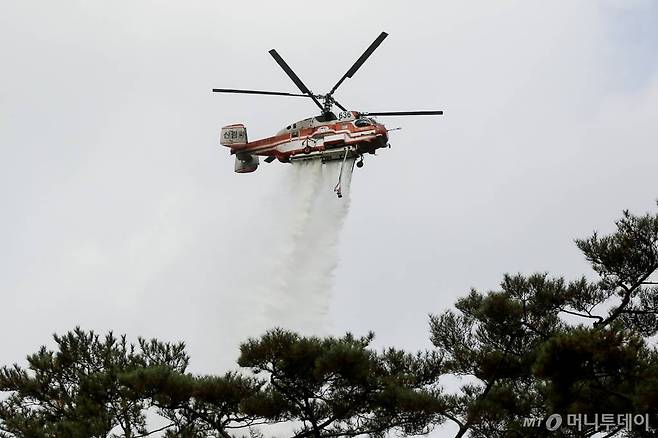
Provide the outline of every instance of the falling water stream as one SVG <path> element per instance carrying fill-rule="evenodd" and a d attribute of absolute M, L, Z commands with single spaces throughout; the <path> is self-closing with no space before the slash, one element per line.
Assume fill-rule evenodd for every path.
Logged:
<path fill-rule="evenodd" d="M 305 334 L 322 334 L 328 327 L 327 317 L 334 271 L 337 265 L 339 236 L 349 207 L 349 189 L 352 172 L 353 159 L 345 161 L 342 176 L 342 198 L 338 198 L 332 189 L 335 185 L 343 163 L 339 161 L 322 163 L 318 160 L 293 163 L 292 174 L 287 183 L 289 187 L 289 212 L 285 212 L 288 223 L 281 229 L 280 248 L 276 249 L 274 274 L 269 285 L 270 289 L 265 307 L 265 319 L 273 326 L 299 331 Z"/>

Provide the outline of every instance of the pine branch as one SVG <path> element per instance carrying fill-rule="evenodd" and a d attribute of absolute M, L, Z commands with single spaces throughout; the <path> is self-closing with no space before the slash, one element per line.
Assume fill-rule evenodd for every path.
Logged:
<path fill-rule="evenodd" d="M 621 315 L 630 302 L 632 294 L 637 288 L 641 286 L 644 281 L 657 269 L 658 269 L 658 265 L 654 265 L 635 283 L 629 287 L 624 287 L 625 292 L 622 301 L 618 307 L 609 314 L 609 316 L 601 321 L 595 322 L 594 326 L 603 327 L 607 325 Z"/>

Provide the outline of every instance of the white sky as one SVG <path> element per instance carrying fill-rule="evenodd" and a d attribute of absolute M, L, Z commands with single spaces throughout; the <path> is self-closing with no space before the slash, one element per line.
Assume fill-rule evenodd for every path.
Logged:
<path fill-rule="evenodd" d="M 297 92 L 294 86 L 266 52 L 275 47 L 314 92 L 326 92 L 382 30 L 391 34 L 356 75 L 343 84 L 335 96 L 352 109 L 367 111 L 445 109 L 444 118 L 382 118 L 389 127 L 404 127 L 390 135 L 393 147 L 366 161 L 353 177 L 351 208 L 342 234 L 330 314 L 333 333 L 376 331 L 378 346 L 391 345 L 412 349 L 429 347 L 427 313 L 440 313 L 471 288 L 495 289 L 504 273 L 546 271 L 574 277 L 589 271 L 572 241 L 595 230 L 610 231 L 621 210 L 656 211 L 658 147 L 658 4 L 651 1 L 357 2 L 329 3 L 194 1 L 181 2 L 131 1 L 4 1 L 0 18 L 0 278 L 0 363 L 19 361 L 56 333 L 80 326 L 187 343 L 194 372 L 220 372 L 235 363 L 237 343 L 255 330 L 260 297 L 250 287 L 266 252 L 270 225 L 280 212 L 281 182 L 291 167 L 277 163 L 262 165 L 255 174 L 236 175 L 228 151 L 216 144 L 221 125 L 245 122 L 251 139 L 268 136 L 295 120 L 315 115 L 315 105 L 303 99 L 212 94 L 213 86 Z"/>

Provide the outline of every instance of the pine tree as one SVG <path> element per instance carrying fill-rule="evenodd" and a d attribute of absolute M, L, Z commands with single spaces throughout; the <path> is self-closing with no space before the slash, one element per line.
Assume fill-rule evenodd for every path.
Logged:
<path fill-rule="evenodd" d="M 439 414 L 443 408 L 443 403 L 435 386 L 442 369 L 439 356 L 432 354 L 413 355 L 392 349 L 379 354 L 368 347 L 373 338 L 372 334 L 363 338 L 355 338 L 349 334 L 341 338 L 304 337 L 282 330 L 272 330 L 259 339 L 252 339 L 242 345 L 238 363 L 243 367 L 248 367 L 258 376 L 265 376 L 266 383 L 260 395 L 246 402 L 245 409 L 272 422 L 286 421 L 298 425 L 294 438 L 353 436 L 365 434 L 380 436 L 389 430 L 396 429 L 404 433 L 425 433 L 433 422 L 441 422 Z"/>
<path fill-rule="evenodd" d="M 358 339 L 348 334 L 341 338 L 302 337 L 290 332 L 275 330 L 243 343 L 239 363 L 250 370 L 252 377 L 235 371 L 219 376 L 197 376 L 185 372 L 189 361 L 182 344 L 169 344 L 140 339 L 137 346 L 128 344 L 125 336 L 117 338 L 111 333 L 104 337 L 78 329 L 63 336 L 54 335 L 58 349 L 52 352 L 43 347 L 35 354 L 28 356 L 28 368 L 24 369 L 17 365 L 0 369 L 0 391 L 11 393 L 0 405 L 0 436 L 24 438 L 139 437 L 161 432 L 167 437 L 201 438 L 206 437 L 261 436 L 252 426 L 289 422 L 299 426 L 296 437 L 317 437 L 369 435 L 380 436 L 393 429 L 408 433 L 423 433 L 441 421 L 442 400 L 436 384 L 441 371 L 441 357 L 432 353 L 419 353 L 414 355 L 393 349 L 378 353 L 368 348 L 372 335 Z M 155 411 L 166 421 L 166 425 L 148 429 L 146 422 L 146 411 Z"/>
<path fill-rule="evenodd" d="M 505 276 L 499 290 L 483 294 L 474 290 L 455 304 L 457 310 L 431 316 L 431 338 L 440 353 L 445 355 L 447 369 L 453 374 L 469 377 L 460 392 L 447 398 L 449 407 L 446 416 L 459 426 L 458 438 L 469 432 L 473 437 L 517 436 L 589 436 L 595 432 L 592 428 L 579 431 L 568 427 L 555 432 L 523 428 L 523 419 L 530 417 L 546 418 L 553 413 L 566 414 L 635 413 L 656 413 L 658 409 L 658 359 L 655 348 L 649 348 L 646 339 L 658 333 L 658 291 L 648 279 L 658 268 L 658 215 L 635 216 L 626 211 L 617 223 L 617 231 L 607 236 L 594 235 L 575 242 L 600 278 L 596 282 L 583 278 L 570 282 L 561 277 L 550 278 L 547 274 Z"/>
<path fill-rule="evenodd" d="M 278 328 L 242 344 L 238 363 L 244 370 L 216 376 L 197 376 L 186 372 L 189 359 L 182 345 L 142 340 L 135 345 L 110 333 L 104 337 L 78 329 L 54 338 L 58 349 L 52 351 L 44 347 L 27 358 L 27 368 L 18 365 L 0 368 L 0 391 L 8 393 L 0 403 L 0 437 L 61 438 L 124 436 L 134 438 L 160 432 L 167 437 L 199 438 L 204 437 L 264 436 L 252 426 L 285 422 L 295 426 L 294 438 L 426 433 L 447 419 L 458 425 L 457 437 L 587 437 L 597 433 L 594 428 L 563 427 L 556 431 L 526 427 L 526 418 L 548 419 L 550 415 L 651 413 L 651 427 L 658 427 L 658 353 L 648 340 L 658 334 L 658 289 L 650 277 L 658 268 L 658 215 L 635 216 L 625 211 L 614 233 L 575 241 L 599 278 L 593 281 L 584 277 L 571 281 L 543 274 L 504 276 L 500 289 L 484 293 L 474 290 L 456 302 L 455 309 L 430 317 L 431 339 L 437 351 L 413 354 L 394 349 L 378 352 L 369 347 L 374 336 L 305 337 Z M 464 382 L 458 393 L 441 393 L 439 378 L 449 375 L 462 377 Z M 145 413 L 154 411 L 167 421 L 164 426 L 148 429 Z M 616 425 L 607 435 L 652 436 L 654 432 L 626 431 Z"/>
<path fill-rule="evenodd" d="M 80 438 L 117 436 L 135 437 L 147 434 L 145 417 L 148 401 L 140 394 L 121 383 L 122 374 L 139 369 L 166 369 L 178 373 L 184 372 L 189 359 L 185 353 L 183 344 L 171 344 L 140 339 L 137 347 L 127 342 L 125 336 L 117 337 L 110 333 L 104 337 L 77 328 L 63 336 L 53 335 L 58 348 L 55 352 L 43 347 L 36 353 L 29 356 L 27 370 L 17 365 L 0 369 L 0 391 L 9 392 L 9 396 L 0 403 L 0 437 L 63 437 Z"/>
<path fill-rule="evenodd" d="M 241 405 L 257 395 L 263 383 L 255 378 L 242 376 L 234 371 L 221 376 L 194 376 L 190 374 L 182 374 L 180 371 L 162 367 L 148 367 L 138 369 L 125 374 L 120 378 L 123 384 L 149 401 L 149 406 L 157 408 L 160 416 L 168 420 L 166 436 L 191 438 L 202 437 L 231 437 L 230 430 L 247 428 L 264 422 L 257 417 L 247 414 L 241 409 Z"/>

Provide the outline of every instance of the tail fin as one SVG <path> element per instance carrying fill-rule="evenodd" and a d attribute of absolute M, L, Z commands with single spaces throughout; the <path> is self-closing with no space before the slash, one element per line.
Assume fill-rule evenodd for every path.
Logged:
<path fill-rule="evenodd" d="M 245 126 L 241 124 L 235 124 L 222 127 L 220 137 L 220 144 L 234 149 L 242 149 L 248 142 L 247 135 L 247 131 Z"/>

